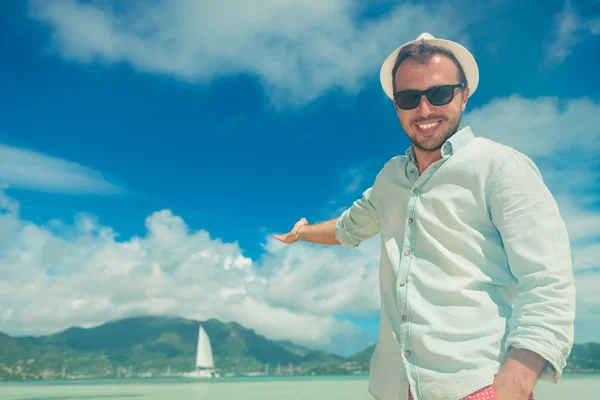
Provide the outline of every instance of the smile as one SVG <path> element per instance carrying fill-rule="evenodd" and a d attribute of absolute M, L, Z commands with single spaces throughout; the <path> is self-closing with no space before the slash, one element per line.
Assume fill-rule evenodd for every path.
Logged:
<path fill-rule="evenodd" d="M 420 124 L 418 125 L 420 129 L 426 130 L 430 129 L 436 126 L 441 122 L 439 121 L 435 122 L 426 124 Z"/>
<path fill-rule="evenodd" d="M 432 133 L 441 125 L 442 121 L 443 120 L 439 120 L 435 121 L 427 121 L 423 123 L 421 123 L 415 124 L 417 128 L 418 131 L 425 134 Z"/>

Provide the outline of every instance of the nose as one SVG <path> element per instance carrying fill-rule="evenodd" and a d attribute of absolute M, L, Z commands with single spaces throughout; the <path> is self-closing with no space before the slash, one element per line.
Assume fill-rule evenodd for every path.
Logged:
<path fill-rule="evenodd" d="M 417 108 L 417 114 L 422 115 L 430 115 L 432 106 L 427 99 L 425 95 L 421 96 L 420 102 Z"/>

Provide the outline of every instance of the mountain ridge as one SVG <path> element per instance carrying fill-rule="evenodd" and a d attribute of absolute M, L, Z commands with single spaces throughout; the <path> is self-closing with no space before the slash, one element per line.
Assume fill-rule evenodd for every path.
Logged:
<path fill-rule="evenodd" d="M 235 322 L 222 322 L 214 318 L 203 321 L 199 321 L 173 316 L 140 316 L 111 321 L 91 328 L 71 327 L 51 335 L 14 337 L 0 332 L 0 379 L 35 379 L 44 374 L 49 378 L 65 377 L 64 368 L 66 364 L 71 375 L 81 377 L 114 377 L 133 374 L 129 370 L 143 371 L 153 376 L 163 374 L 167 369 L 174 373 L 194 370 L 198 329 L 201 324 L 210 338 L 216 369 L 223 373 L 232 375 L 262 372 L 269 366 L 273 368 L 293 366 L 295 373 L 303 373 L 310 367 L 341 360 L 343 357 L 297 345 L 289 341 L 278 341 L 270 340 Z"/>

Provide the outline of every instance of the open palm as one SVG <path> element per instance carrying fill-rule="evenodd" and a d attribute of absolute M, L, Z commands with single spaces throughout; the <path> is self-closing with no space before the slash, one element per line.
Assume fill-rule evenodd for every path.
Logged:
<path fill-rule="evenodd" d="M 284 243 L 289 244 L 290 244 L 296 241 L 296 233 L 299 228 L 304 225 L 308 225 L 308 221 L 304 218 L 301 218 L 294 226 L 291 231 L 285 234 L 278 235 L 278 234 L 272 236 L 276 239 Z"/>

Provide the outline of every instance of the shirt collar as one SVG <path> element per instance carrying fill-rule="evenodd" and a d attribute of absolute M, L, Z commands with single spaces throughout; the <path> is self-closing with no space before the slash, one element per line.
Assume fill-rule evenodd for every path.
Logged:
<path fill-rule="evenodd" d="M 442 157 L 451 156 L 456 151 L 460 148 L 464 146 L 474 139 L 474 135 L 469 125 L 460 129 L 453 135 L 442 145 L 441 149 L 441 153 Z M 417 164 L 413 144 L 406 150 L 405 154 L 409 161 L 416 165 Z"/>
<path fill-rule="evenodd" d="M 416 156 L 414 152 L 414 148 L 412 144 L 406 151 L 405 154 L 409 161 L 416 165 Z"/>

